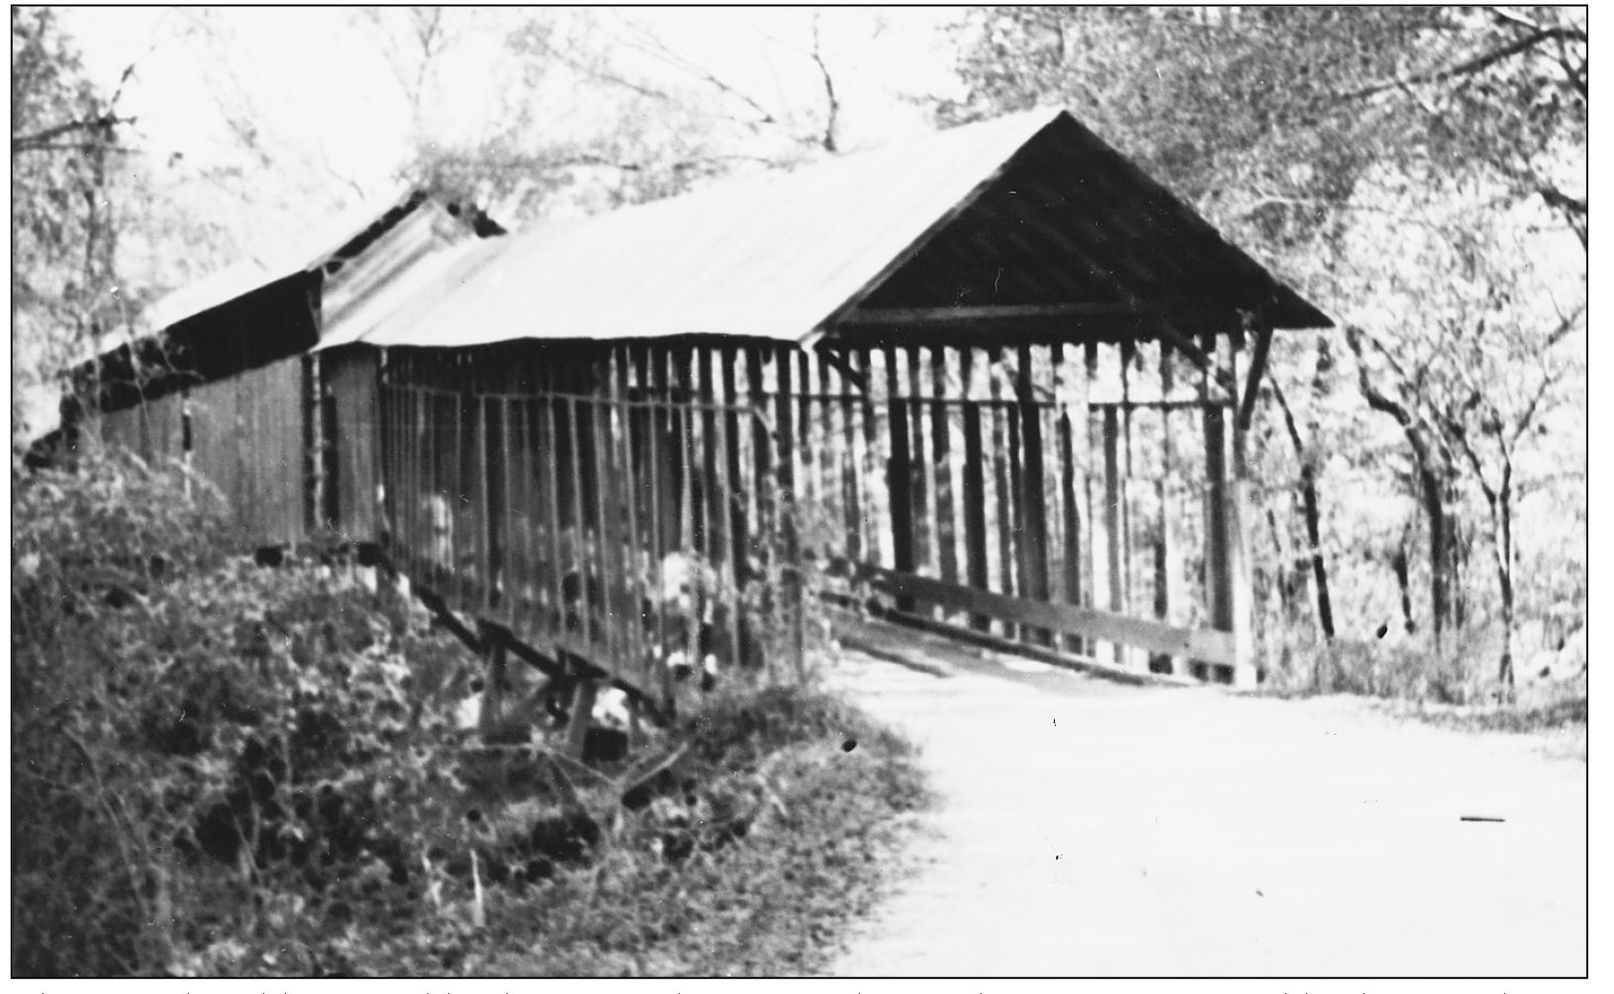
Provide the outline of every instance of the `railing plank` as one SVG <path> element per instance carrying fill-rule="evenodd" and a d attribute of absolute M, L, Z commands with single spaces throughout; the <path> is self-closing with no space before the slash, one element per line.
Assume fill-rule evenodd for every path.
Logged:
<path fill-rule="evenodd" d="M 861 565 L 858 570 L 893 597 L 924 601 L 958 613 L 985 614 L 1024 625 L 1084 635 L 1155 652 L 1184 655 L 1213 664 L 1232 665 L 1235 658 L 1234 636 L 1230 633 L 1206 629 L 1180 629 L 1150 620 L 1070 605 L 1046 603 L 984 591 L 875 566 Z"/>

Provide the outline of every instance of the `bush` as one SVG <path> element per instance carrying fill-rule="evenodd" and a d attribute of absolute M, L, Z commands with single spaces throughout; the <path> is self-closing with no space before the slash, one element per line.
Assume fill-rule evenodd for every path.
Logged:
<path fill-rule="evenodd" d="M 390 595 L 368 591 L 349 570 L 299 563 L 268 570 L 236 555 L 215 498 L 182 471 L 116 455 L 86 459 L 76 474 L 14 475 L 13 634 L 13 975 L 780 973 L 810 969 L 826 955 L 837 922 L 865 907 L 877 888 L 867 869 L 896 845 L 898 816 L 927 797 L 907 745 L 842 702 L 798 685 L 719 691 L 640 761 L 595 772 L 531 748 L 467 749 L 451 720 L 465 652 Z M 488 763 L 503 764 L 502 789 L 483 783 Z"/>
<path fill-rule="evenodd" d="M 437 815 L 438 781 L 453 774 L 437 745 L 448 714 L 412 699 L 402 619 L 341 573 L 327 569 L 265 570 L 227 554 L 229 527 L 195 480 L 187 490 L 179 468 L 152 468 L 127 455 L 88 459 L 77 474 L 14 475 L 13 648 L 13 973 L 28 975 L 146 974 L 193 969 L 219 936 L 249 936 L 277 916 L 263 889 L 286 877 L 306 905 L 337 906 L 348 883 L 364 886 L 365 876 L 348 870 L 387 861 L 394 879 L 408 863 L 399 841 L 417 837 Z"/>

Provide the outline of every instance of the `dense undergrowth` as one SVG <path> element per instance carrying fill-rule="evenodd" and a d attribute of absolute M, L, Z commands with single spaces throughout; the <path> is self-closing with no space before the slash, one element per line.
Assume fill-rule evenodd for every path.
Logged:
<path fill-rule="evenodd" d="M 1459 731 L 1533 734 L 1543 732 L 1562 733 L 1574 740 L 1566 751 L 1584 758 L 1589 708 L 1588 678 L 1585 669 L 1562 676 L 1535 672 L 1527 665 L 1517 685 L 1504 694 L 1494 675 L 1494 645 L 1482 639 L 1452 639 L 1440 650 L 1420 640 L 1341 641 L 1288 649 L 1262 685 L 1261 692 L 1279 696 L 1300 697 L 1339 693 L 1375 699 L 1392 714 Z"/>
<path fill-rule="evenodd" d="M 210 508 L 205 485 L 121 456 L 90 460 L 75 475 L 13 473 L 12 647 L 13 975 L 183 975 L 790 974 L 821 968 L 843 921 L 867 908 L 911 813 L 927 801 L 910 745 L 837 699 L 800 686 L 723 686 L 674 728 L 653 734 L 636 754 L 591 769 L 558 761 L 540 746 L 484 750 L 453 722 L 467 656 L 396 596 L 368 589 L 342 564 L 297 563 L 271 570 L 231 555 L 227 520 Z"/>

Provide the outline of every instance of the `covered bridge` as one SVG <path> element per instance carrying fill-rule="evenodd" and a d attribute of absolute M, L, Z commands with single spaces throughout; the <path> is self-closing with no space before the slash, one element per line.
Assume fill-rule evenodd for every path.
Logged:
<path fill-rule="evenodd" d="M 664 704 L 675 700 L 667 660 L 676 652 L 728 666 L 787 666 L 800 655 L 800 600 L 809 592 L 875 607 L 900 620 L 1069 661 L 1235 682 L 1253 681 L 1250 588 L 1242 522 L 1243 440 L 1272 332 L 1329 325 L 1328 319 L 1065 112 L 1037 111 L 935 134 L 909 143 L 464 247 L 422 286 L 319 341 L 350 372 L 334 402 L 355 413 L 337 438 L 356 452 L 348 478 L 381 481 L 354 492 L 354 520 L 434 604 L 481 622 L 486 646 L 614 682 Z"/>
<path fill-rule="evenodd" d="M 220 489 L 248 540 L 259 546 L 297 544 L 331 525 L 353 534 L 373 528 L 369 520 L 354 524 L 355 506 L 372 506 L 373 497 L 354 502 L 354 465 L 369 467 L 371 459 L 334 443 L 353 412 L 335 400 L 350 372 L 337 354 L 322 367 L 311 351 L 323 336 L 369 320 L 446 262 L 456 247 L 502 230 L 480 213 L 415 191 L 333 217 L 290 245 L 242 261 L 157 301 L 143 314 L 143 330 L 71 370 L 72 387 L 63 405 L 63 426 L 36 446 L 36 462 L 76 449 L 88 431 L 151 462 L 179 458 Z"/>

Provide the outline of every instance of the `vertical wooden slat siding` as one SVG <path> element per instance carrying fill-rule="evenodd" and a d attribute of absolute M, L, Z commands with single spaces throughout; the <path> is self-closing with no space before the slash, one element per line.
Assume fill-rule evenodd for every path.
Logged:
<path fill-rule="evenodd" d="M 646 536 L 639 509 L 638 469 L 636 440 L 639 436 L 637 421 L 638 408 L 632 403 L 635 397 L 631 349 L 620 345 L 614 352 L 616 379 L 616 415 L 615 434 L 619 472 L 618 485 L 622 500 L 626 534 L 623 550 L 625 588 L 622 601 L 622 624 L 626 625 L 628 658 L 623 664 L 636 686 L 648 686 L 648 653 L 644 638 L 645 624 L 642 607 L 646 599 L 644 550 L 646 546 Z"/>
<path fill-rule="evenodd" d="M 736 480 L 739 464 L 736 436 L 738 430 L 732 365 L 733 349 L 724 346 L 716 356 L 719 372 L 716 383 L 711 383 L 713 349 L 705 349 L 706 380 L 714 402 L 721 407 L 713 422 L 714 434 L 709 440 L 713 461 L 714 556 L 717 566 L 717 589 L 707 593 L 718 600 L 728 666 L 737 668 L 741 661 L 739 604 L 736 593 L 741 575 L 736 551 L 738 547 L 735 531 Z"/>
<path fill-rule="evenodd" d="M 1046 447 L 1040 446 L 1042 472 L 1040 477 L 1044 503 L 1043 516 L 1047 537 L 1045 549 L 1046 579 L 1049 602 L 1065 603 L 1067 598 L 1065 576 L 1063 568 L 1063 551 L 1067 538 L 1058 500 L 1061 480 L 1058 441 L 1058 382 L 1052 359 L 1052 349 L 1046 345 L 1032 348 L 1033 361 L 1033 382 L 1038 398 L 1035 411 L 1040 437 Z"/>
<path fill-rule="evenodd" d="M 876 383 L 872 350 L 858 349 L 848 357 L 865 385 L 860 406 L 862 426 L 862 458 L 858 466 L 859 489 L 863 519 L 861 530 L 866 561 L 885 565 L 883 551 L 887 529 L 881 526 L 887 515 L 879 500 L 880 494 L 890 494 L 881 482 L 884 478 L 881 465 L 884 454 L 880 442 L 880 428 L 875 402 Z"/>
<path fill-rule="evenodd" d="M 889 447 L 888 482 L 891 508 L 890 513 L 894 568 L 900 572 L 915 572 L 916 563 L 914 542 L 911 459 L 909 437 L 909 422 L 899 388 L 897 351 L 889 348 L 884 351 L 886 382 L 890 413 L 888 420 L 890 439 Z M 898 599 L 898 610 L 911 611 L 914 607 L 913 599 Z"/>
<path fill-rule="evenodd" d="M 1023 344 L 1020 348 L 1016 386 L 1019 409 L 1024 469 L 1022 486 L 1021 523 L 1023 540 L 1021 552 L 1027 574 L 1026 596 L 1043 601 L 1049 600 L 1048 540 L 1041 414 L 1035 399 L 1032 348 Z M 1051 632 L 1037 629 L 1032 635 L 1034 641 L 1046 645 L 1051 644 Z"/>
<path fill-rule="evenodd" d="M 817 513 L 820 506 L 821 487 L 815 457 L 811 396 L 814 380 L 811 365 L 811 355 L 807 349 L 792 349 L 795 370 L 793 380 L 798 400 L 795 413 L 797 419 L 792 428 L 792 436 L 795 441 L 795 473 L 799 491 L 794 491 L 802 499 L 798 501 L 797 529 L 804 551 L 811 536 L 806 516 Z"/>
<path fill-rule="evenodd" d="M 756 564 L 751 576 L 754 583 L 763 583 L 771 568 L 771 552 L 765 537 L 777 526 L 778 516 L 774 508 L 771 480 L 771 462 L 774 443 L 771 436 L 766 402 L 763 348 L 750 346 L 745 349 L 746 380 L 753 416 L 750 420 L 752 457 L 751 490 L 755 500 L 755 518 L 749 543 L 750 553 Z M 764 590 L 762 622 L 767 623 L 766 609 L 771 604 L 766 598 L 775 592 Z M 765 661 L 770 675 L 777 673 L 772 660 Z"/>
<path fill-rule="evenodd" d="M 508 583 L 509 498 L 507 477 L 510 466 L 507 402 L 501 396 L 488 398 L 484 408 L 484 418 L 488 436 L 487 459 L 484 487 L 487 498 L 487 536 L 488 558 L 486 579 L 489 608 L 499 617 L 508 621 L 510 594 Z"/>
<path fill-rule="evenodd" d="M 858 421 L 858 408 L 854 394 L 860 390 L 866 394 L 869 386 L 866 379 L 860 389 L 847 371 L 855 372 L 851 353 L 843 352 L 839 354 L 840 363 L 842 441 L 840 454 L 841 496 L 843 513 L 844 553 L 850 562 L 860 562 L 866 557 L 866 549 L 863 541 L 864 511 L 863 497 L 859 484 Z"/>
<path fill-rule="evenodd" d="M 563 581 L 566 576 L 574 577 L 574 595 L 562 601 L 563 610 L 575 614 L 577 631 L 582 645 L 591 647 L 596 637 L 591 596 L 591 580 L 593 576 L 588 548 L 586 470 L 581 454 L 580 404 L 576 397 L 568 394 L 565 399 L 565 439 L 569 454 L 570 482 L 566 526 L 568 533 L 562 549 L 568 555 L 562 567 Z"/>
<path fill-rule="evenodd" d="M 925 444 L 925 406 L 922 401 L 923 357 L 920 348 L 910 347 L 900 351 L 901 361 L 906 370 L 906 385 L 904 415 L 911 423 L 908 441 L 910 476 L 909 494 L 911 502 L 910 519 L 913 537 L 913 553 L 916 572 L 927 573 L 933 570 L 928 479 L 930 475 L 928 466 L 929 452 Z"/>
<path fill-rule="evenodd" d="M 1081 553 L 1083 548 L 1080 513 L 1077 505 L 1075 479 L 1075 450 L 1071 415 L 1069 378 L 1075 375 L 1074 364 L 1067 361 L 1063 345 L 1055 343 L 1051 348 L 1056 404 L 1056 424 L 1058 471 L 1058 506 L 1061 517 L 1063 541 L 1061 546 L 1062 602 L 1071 604 L 1082 605 Z M 1066 634 L 1063 640 L 1063 647 L 1067 652 L 1082 653 L 1086 651 L 1081 636 Z"/>
<path fill-rule="evenodd" d="M 664 702 L 672 702 L 671 672 L 664 662 L 669 651 L 670 631 L 663 594 L 664 582 L 664 560 L 667 544 L 664 528 L 663 510 L 668 477 L 665 471 L 664 454 L 667 448 L 665 410 L 663 403 L 666 386 L 666 367 L 662 351 L 656 346 L 645 346 L 639 354 L 637 363 L 640 382 L 653 404 L 649 409 L 647 421 L 650 431 L 647 441 L 647 516 L 650 533 L 651 605 L 652 615 L 650 633 L 655 648 L 653 663 L 658 673 L 652 684 L 659 686 Z"/>
<path fill-rule="evenodd" d="M 1172 453 L 1174 442 L 1169 408 L 1163 406 L 1159 413 L 1159 434 L 1160 470 L 1155 477 L 1155 490 L 1158 519 L 1154 539 L 1154 599 L 1153 606 L 1156 619 L 1168 624 L 1172 616 L 1172 558 L 1174 551 L 1172 532 L 1175 517 L 1169 481 L 1174 471 Z M 1158 352 L 1160 391 L 1162 401 L 1170 401 L 1174 379 L 1171 350 L 1168 345 L 1162 343 Z M 1158 667 L 1151 665 L 1163 672 L 1175 672 L 1181 661 L 1164 658 Z"/>
<path fill-rule="evenodd" d="M 1003 357 L 1001 348 L 991 347 L 985 350 L 986 374 L 991 403 L 988 409 L 992 420 L 992 457 L 994 473 L 994 492 L 998 539 L 998 592 L 1013 596 L 1020 588 L 1015 550 L 1014 533 L 1018 491 L 1011 478 L 1014 471 L 1010 447 L 1009 416 L 1003 404 L 1002 363 Z M 1002 620 L 1002 633 L 1005 638 L 1017 638 L 1018 629 L 1012 622 Z"/>
<path fill-rule="evenodd" d="M 800 616 L 803 592 L 801 581 L 801 537 L 797 509 L 794 505 L 795 485 L 796 438 L 792 421 L 793 394 L 792 357 L 796 350 L 790 346 L 777 346 L 774 352 L 776 371 L 776 413 L 778 452 L 775 471 L 779 498 L 787 502 L 784 512 L 776 518 L 783 538 L 782 593 L 785 603 L 785 617 L 791 629 L 793 659 L 799 674 L 805 663 L 802 653 Z"/>
<path fill-rule="evenodd" d="M 701 407 L 701 481 L 705 520 L 705 540 L 701 553 L 716 575 L 722 576 L 724 572 L 724 549 L 727 543 L 724 526 L 724 503 L 721 492 L 720 471 L 721 447 L 716 443 L 720 419 L 716 410 L 718 395 L 716 388 L 712 349 L 703 347 L 697 349 L 698 379 L 696 401 Z"/>
<path fill-rule="evenodd" d="M 1007 507 L 1016 541 L 1013 562 L 1016 588 L 1021 596 L 1031 596 L 1030 567 L 1030 556 L 1026 553 L 1029 541 L 1025 523 L 1027 518 L 1024 456 L 1021 436 L 1023 407 L 1018 398 L 1019 379 L 1017 374 L 1013 384 L 1013 401 L 1002 408 L 1002 415 L 1006 423 L 1008 443 L 1009 496 Z M 1023 628 L 1020 636 L 1029 637 L 1031 633 Z"/>
<path fill-rule="evenodd" d="M 951 413 L 946 399 L 950 393 L 949 385 L 948 350 L 936 346 L 931 351 L 934 402 L 931 408 L 933 461 L 936 476 L 935 489 L 937 524 L 935 532 L 941 578 L 948 583 L 957 582 L 958 571 L 953 492 L 953 463 L 950 427 Z"/>
<path fill-rule="evenodd" d="M 723 345 L 719 359 L 720 388 L 725 401 L 723 440 L 726 479 L 725 488 L 728 513 L 729 548 L 727 552 L 731 585 L 737 590 L 746 580 L 746 545 L 750 527 L 744 478 L 742 425 L 738 411 L 745 405 L 737 389 L 736 368 L 741 360 L 737 346 Z"/>
<path fill-rule="evenodd" d="M 607 357 L 602 358 L 597 398 L 591 405 L 591 446 L 593 450 L 600 603 L 603 620 L 603 658 L 597 657 L 590 661 L 614 675 L 620 672 L 627 652 L 622 630 L 625 613 L 621 607 L 620 594 L 622 574 L 618 476 L 614 465 L 611 416 L 614 402 L 614 382 Z"/>
<path fill-rule="evenodd" d="M 1254 596 L 1246 539 L 1250 483 L 1246 476 L 1246 438 L 1237 416 L 1237 393 L 1235 389 L 1232 401 L 1223 408 L 1225 430 L 1230 435 L 1232 475 L 1229 490 L 1229 517 L 1226 527 L 1232 588 L 1230 597 L 1237 659 L 1230 678 L 1241 686 L 1254 686 L 1256 678 L 1254 663 Z M 1239 353 L 1245 340 L 1238 325 L 1234 325 L 1227 337 L 1225 367 L 1230 384 L 1242 383 L 1239 367 Z"/>
<path fill-rule="evenodd" d="M 1103 410 L 1104 465 L 1105 485 L 1106 573 L 1108 584 L 1108 608 L 1115 613 L 1123 613 L 1125 600 L 1124 553 L 1124 485 L 1120 452 L 1121 440 L 1119 413 L 1115 405 L 1106 405 Z M 1124 646 L 1117 643 L 1114 647 L 1115 663 L 1124 664 Z"/>
<path fill-rule="evenodd" d="M 988 570 L 985 487 L 984 482 L 984 451 L 979 403 L 971 398 L 977 372 L 974 349 L 966 348 L 960 350 L 960 378 L 964 400 L 962 412 L 962 430 L 964 438 L 963 490 L 964 546 L 966 579 L 969 585 L 980 590 L 988 590 Z M 976 631 L 988 632 L 992 623 L 986 615 L 973 615 L 969 623 Z"/>
<path fill-rule="evenodd" d="M 818 521 L 815 530 L 815 556 L 845 555 L 844 546 L 834 538 L 835 526 L 843 515 L 843 495 L 838 462 L 841 434 L 836 423 L 840 405 L 831 398 L 835 397 L 831 365 L 822 354 L 814 353 L 813 358 L 817 379 L 817 399 L 814 406 L 816 411 L 810 422 L 813 429 L 813 444 L 807 451 L 809 458 L 816 458 L 816 474 L 819 482 Z"/>

